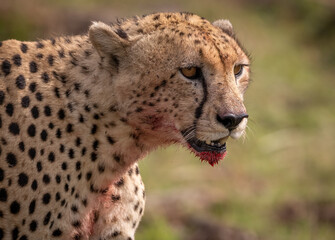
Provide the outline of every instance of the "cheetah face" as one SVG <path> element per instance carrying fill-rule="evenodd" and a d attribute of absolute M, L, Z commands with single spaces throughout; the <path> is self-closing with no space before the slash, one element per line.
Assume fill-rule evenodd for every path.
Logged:
<path fill-rule="evenodd" d="M 243 96 L 249 81 L 249 59 L 233 35 L 231 24 L 225 20 L 221 20 L 211 23 L 193 14 L 182 20 L 174 16 L 160 14 L 161 23 L 153 25 L 152 20 L 157 17 L 150 15 L 140 21 L 141 30 L 126 24 L 115 29 L 99 23 L 90 28 L 90 38 L 97 50 L 108 60 L 105 67 L 110 68 L 113 73 L 114 89 L 116 93 L 120 110 L 131 124 L 155 139 L 154 145 L 168 144 L 178 142 L 192 150 L 197 156 L 213 165 L 223 159 L 226 153 L 226 142 L 229 137 L 238 138 L 244 134 L 248 117 L 243 101 Z"/>

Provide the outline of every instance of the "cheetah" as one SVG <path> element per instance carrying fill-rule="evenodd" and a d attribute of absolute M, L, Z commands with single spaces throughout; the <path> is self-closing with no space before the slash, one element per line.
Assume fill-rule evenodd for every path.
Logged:
<path fill-rule="evenodd" d="M 34 42 L 22 42 L 11 39 L 0 43 L 0 239 L 61 239 L 68 240 L 93 239 L 134 240 L 135 231 L 144 212 L 145 190 L 139 172 L 137 161 L 158 147 L 179 144 L 189 149 L 202 160 L 214 165 L 224 158 L 226 153 L 226 142 L 229 137 L 236 139 L 244 135 L 248 116 L 243 101 L 243 95 L 249 83 L 250 67 L 249 57 L 235 36 L 231 23 L 227 20 L 218 20 L 212 23 L 192 13 L 157 13 L 123 20 L 111 25 L 94 21 L 86 35 L 62 37 Z"/>

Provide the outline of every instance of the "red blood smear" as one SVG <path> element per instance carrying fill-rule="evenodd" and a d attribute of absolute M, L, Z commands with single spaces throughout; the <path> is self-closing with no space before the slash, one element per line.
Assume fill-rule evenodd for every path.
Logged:
<path fill-rule="evenodd" d="M 206 161 L 212 166 L 214 166 L 216 164 L 225 157 L 227 152 L 220 153 L 216 152 L 198 152 L 194 150 L 190 145 L 189 147 L 195 155 L 201 159 L 201 161 Z"/>
<path fill-rule="evenodd" d="M 206 161 L 212 166 L 214 166 L 216 164 L 225 157 L 226 153 L 226 152 L 221 153 L 213 152 L 197 152 L 196 154 L 203 162 L 204 160 Z"/>

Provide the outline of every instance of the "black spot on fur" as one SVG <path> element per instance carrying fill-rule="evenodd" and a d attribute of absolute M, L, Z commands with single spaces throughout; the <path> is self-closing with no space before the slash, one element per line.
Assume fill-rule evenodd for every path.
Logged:
<path fill-rule="evenodd" d="M 78 172 L 81 168 L 81 163 L 82 162 L 78 161 L 76 163 L 76 169 Z"/>
<path fill-rule="evenodd" d="M 31 185 L 32 190 L 35 191 L 36 191 L 36 190 L 38 186 L 38 184 L 36 180 L 34 180 Z"/>
<path fill-rule="evenodd" d="M 60 58 L 64 58 L 65 56 L 64 50 L 62 49 L 58 51 L 58 54 Z"/>
<path fill-rule="evenodd" d="M 47 139 L 48 134 L 46 130 L 42 130 L 41 135 L 40 133 L 40 137 L 42 141 L 46 141 Z"/>
<path fill-rule="evenodd" d="M 0 105 L 2 105 L 4 101 L 5 95 L 3 91 L 1 89 L 0 92 Z"/>
<path fill-rule="evenodd" d="M 20 209 L 21 208 L 19 203 L 17 201 L 13 201 L 10 206 L 10 211 L 12 214 L 16 214 L 19 213 Z"/>
<path fill-rule="evenodd" d="M 37 119 L 39 116 L 39 110 L 37 106 L 34 106 L 31 110 L 32 117 L 35 119 Z"/>
<path fill-rule="evenodd" d="M 58 228 L 57 229 L 53 231 L 52 236 L 56 237 L 60 237 L 62 235 L 62 231 Z"/>
<path fill-rule="evenodd" d="M 48 58 L 48 62 L 50 66 L 53 66 L 54 62 L 54 56 L 53 55 L 49 55 Z"/>
<path fill-rule="evenodd" d="M 36 200 L 34 200 L 36 199 L 32 200 L 29 206 L 29 214 L 33 214 L 35 210 L 36 204 Z"/>
<path fill-rule="evenodd" d="M 80 83 L 75 83 L 74 86 L 76 88 L 73 88 L 77 91 L 79 91 L 81 87 Z"/>
<path fill-rule="evenodd" d="M 25 147 L 24 142 L 21 141 L 19 144 L 19 148 L 23 153 L 25 151 Z"/>
<path fill-rule="evenodd" d="M 68 154 L 69 158 L 72 159 L 74 158 L 74 150 L 71 148 L 70 147 Z"/>
<path fill-rule="evenodd" d="M 27 185 L 28 183 L 29 178 L 28 177 L 25 173 L 20 173 L 18 177 L 18 183 L 20 187 L 23 187 Z"/>
<path fill-rule="evenodd" d="M 113 232 L 111 236 L 113 237 L 111 238 L 115 238 L 121 234 L 121 232 L 116 231 L 114 232 Z"/>
<path fill-rule="evenodd" d="M 91 155 L 91 161 L 94 162 L 97 160 L 97 154 L 94 152 L 92 152 Z"/>
<path fill-rule="evenodd" d="M 58 98 L 60 98 L 60 95 L 59 88 L 57 87 L 54 88 L 55 96 Z"/>
<path fill-rule="evenodd" d="M 27 132 L 30 137 L 34 137 L 36 133 L 36 128 L 34 124 L 32 124 L 28 127 Z"/>
<path fill-rule="evenodd" d="M 42 79 L 44 83 L 48 83 L 50 79 L 48 74 L 45 72 L 43 74 L 42 72 L 41 79 Z"/>
<path fill-rule="evenodd" d="M 124 179 L 122 178 L 117 182 L 115 184 L 116 187 L 120 187 L 124 185 Z"/>
<path fill-rule="evenodd" d="M 121 197 L 119 196 L 121 195 L 111 195 L 111 198 L 113 202 L 119 201 Z"/>
<path fill-rule="evenodd" d="M 17 66 L 21 66 L 21 60 L 22 60 L 20 55 L 19 54 L 15 54 L 17 55 L 14 55 L 12 59 L 14 64 Z"/>
<path fill-rule="evenodd" d="M 35 160 L 34 159 L 36 156 L 36 149 L 35 148 L 31 148 L 28 150 L 28 154 L 31 160 Z"/>
<path fill-rule="evenodd" d="M 28 48 L 27 44 L 23 43 L 22 43 L 20 47 L 22 52 L 25 53 L 27 52 Z"/>
<path fill-rule="evenodd" d="M 3 72 L 5 75 L 6 76 L 10 74 L 11 70 L 11 64 L 8 60 L 4 60 L 2 63 L 1 68 Z"/>
<path fill-rule="evenodd" d="M 61 166 L 62 170 L 65 170 L 63 171 L 67 170 L 67 163 L 65 162 L 63 162 Z"/>
<path fill-rule="evenodd" d="M 51 110 L 51 109 L 48 105 L 44 107 L 44 112 L 45 116 L 51 116 L 52 111 Z"/>
<path fill-rule="evenodd" d="M 48 193 L 47 193 L 43 195 L 42 200 L 43 204 L 45 205 L 49 204 L 51 197 L 52 196 Z"/>
<path fill-rule="evenodd" d="M 66 130 L 68 133 L 69 133 L 73 132 L 73 125 L 72 124 L 68 124 Z"/>
<path fill-rule="evenodd" d="M 53 162 L 55 161 L 55 154 L 52 152 L 50 152 L 48 156 L 48 161 Z"/>
<path fill-rule="evenodd" d="M 12 230 L 11 234 L 12 236 L 12 240 L 17 240 L 18 239 L 19 231 L 18 227 L 16 227 Z"/>
<path fill-rule="evenodd" d="M 60 151 L 62 153 L 64 153 L 65 149 L 65 146 L 62 144 L 60 144 L 59 152 Z"/>
<path fill-rule="evenodd" d="M 81 226 L 81 222 L 77 220 L 78 221 L 74 221 L 72 224 L 73 227 L 78 228 Z"/>
<path fill-rule="evenodd" d="M 22 89 L 24 89 L 26 85 L 26 83 L 25 79 L 23 75 L 19 75 L 16 79 L 16 84 L 17 88 Z"/>
<path fill-rule="evenodd" d="M 90 171 L 86 173 L 86 180 L 89 181 L 90 180 L 92 176 L 92 171 L 91 173 Z"/>
<path fill-rule="evenodd" d="M 50 183 L 51 180 L 49 175 L 48 174 L 44 174 L 42 180 L 44 183 L 45 185 L 46 183 L 46 185 Z"/>
<path fill-rule="evenodd" d="M 29 68 L 31 73 L 35 73 L 39 70 L 38 69 L 36 62 L 32 61 L 29 63 Z"/>
<path fill-rule="evenodd" d="M 42 165 L 42 164 L 39 160 L 36 165 L 37 171 L 40 172 L 43 170 Z"/>
<path fill-rule="evenodd" d="M 127 34 L 123 29 L 119 28 L 114 32 L 117 34 L 117 35 L 124 39 L 128 39 L 128 35 Z"/>
<path fill-rule="evenodd" d="M 58 112 L 58 117 L 61 121 L 62 120 L 65 118 L 65 111 L 62 109 L 61 108 Z"/>
<path fill-rule="evenodd" d="M 156 14 L 153 18 L 154 21 L 158 20 L 160 17 L 159 13 L 157 16 Z"/>
<path fill-rule="evenodd" d="M 29 96 L 24 96 L 21 100 L 21 106 L 24 108 L 28 108 L 30 104 L 30 100 Z"/>
<path fill-rule="evenodd" d="M 34 82 L 33 82 L 29 85 L 29 89 L 33 94 L 36 90 L 37 84 Z"/>
<path fill-rule="evenodd" d="M 105 170 L 105 166 L 101 165 L 99 165 L 98 168 L 99 173 L 103 173 Z"/>
<path fill-rule="evenodd" d="M 43 100 L 43 96 L 42 93 L 38 92 L 35 94 L 35 96 L 37 101 L 42 101 Z"/>
<path fill-rule="evenodd" d="M 71 208 L 71 210 L 73 213 L 77 213 L 78 211 L 78 207 L 76 205 L 72 205 Z"/>
<path fill-rule="evenodd" d="M 0 191 L 0 202 L 6 202 L 8 197 L 8 196 L 7 192 L 5 188 L 1 188 Z"/>
<path fill-rule="evenodd" d="M 44 44 L 40 42 L 37 42 L 36 45 L 36 47 L 42 49 L 40 48 L 44 48 Z"/>
<path fill-rule="evenodd" d="M 99 141 L 97 140 L 95 140 L 92 146 L 93 150 L 97 151 L 95 150 L 97 150 L 99 145 Z"/>
<path fill-rule="evenodd" d="M 61 199 L 61 196 L 59 192 L 57 192 L 55 196 L 56 203 L 57 202 Z"/>
<path fill-rule="evenodd" d="M 8 164 L 8 167 L 12 167 L 16 166 L 17 162 L 17 160 L 16 156 L 12 153 L 8 153 L 6 157 L 6 160 Z"/>
<path fill-rule="evenodd" d="M 43 225 L 47 225 L 49 223 L 51 216 L 51 212 L 49 211 L 45 216 L 43 221 Z"/>
<path fill-rule="evenodd" d="M 9 131 L 14 135 L 18 135 L 20 133 L 20 129 L 18 124 L 14 122 L 10 124 L 9 127 Z"/>
<path fill-rule="evenodd" d="M 4 177 L 4 172 L 2 168 L 0 168 L 0 182 L 3 181 Z"/>
<path fill-rule="evenodd" d="M 94 124 L 93 124 L 91 129 L 91 133 L 92 135 L 96 133 L 97 131 L 98 126 Z"/>
<path fill-rule="evenodd" d="M 113 157 L 116 162 L 120 163 L 121 159 L 121 156 L 120 155 L 114 154 Z"/>
<path fill-rule="evenodd" d="M 35 232 L 37 228 L 37 222 L 38 221 L 34 220 L 30 223 L 29 228 L 31 232 Z"/>
<path fill-rule="evenodd" d="M 108 143 L 109 142 L 112 146 L 115 142 L 115 141 L 111 136 L 107 136 Z"/>

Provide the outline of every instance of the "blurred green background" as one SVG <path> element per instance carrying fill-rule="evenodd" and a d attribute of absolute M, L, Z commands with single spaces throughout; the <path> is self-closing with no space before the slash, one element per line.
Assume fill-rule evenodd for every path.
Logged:
<path fill-rule="evenodd" d="M 335 57 L 335 2 L 331 0 L 298 0 L 294 1 L 272 0 L 239 0 L 235 1 L 203 0 L 138 1 L 134 0 L 113 1 L 103 0 L 0 0 L 0 40 L 11 38 L 26 40 L 71 34 L 84 34 L 92 20 L 112 22 L 119 18 L 161 11 L 190 11 L 211 20 L 226 18 L 231 20 L 239 38 L 253 58 L 252 69 L 252 82 L 245 97 L 250 119 L 246 139 L 228 142 L 228 154 L 224 161 L 214 168 L 196 159 L 188 151 L 175 146 L 153 152 L 140 162 L 142 174 L 147 191 L 147 205 L 145 215 L 137 233 L 137 240 L 291 240 L 335 240 Z"/>

